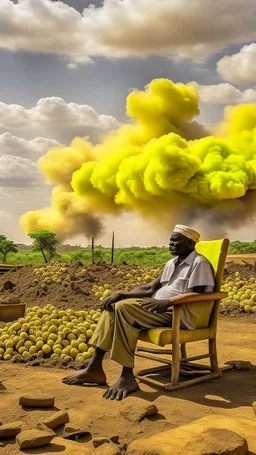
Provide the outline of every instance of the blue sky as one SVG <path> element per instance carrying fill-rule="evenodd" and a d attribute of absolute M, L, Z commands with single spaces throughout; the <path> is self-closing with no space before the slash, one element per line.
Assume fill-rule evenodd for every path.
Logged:
<path fill-rule="evenodd" d="M 164 0 L 154 1 L 116 0 L 99 1 L 75 0 L 56 2 L 48 0 L 0 0 L 0 171 L 0 214 L 4 233 L 18 242 L 29 242 L 18 223 L 19 217 L 25 211 L 44 207 L 50 203 L 51 186 L 47 185 L 37 169 L 36 161 L 54 144 L 68 144 L 75 135 L 89 135 L 95 143 L 106 127 L 100 116 L 105 114 L 108 128 L 127 121 L 125 110 L 126 95 L 133 89 L 143 89 L 152 79 L 161 77 L 184 83 L 195 81 L 201 96 L 199 121 L 210 128 L 222 120 L 225 105 L 256 102 L 256 4 L 253 0 L 213 2 L 209 0 Z M 165 244 L 169 238 L 165 228 L 158 231 L 149 223 L 130 214 L 117 218 L 106 218 L 106 234 L 98 241 L 103 244 L 110 244 L 110 231 L 115 228 L 119 245 L 142 244 Z M 97 129 L 88 118 L 88 122 L 81 120 L 81 106 L 88 106 L 96 112 L 99 119 Z M 246 225 L 237 231 L 227 231 L 231 238 L 252 239 L 254 235 L 252 228 Z M 73 243 L 88 243 L 82 235 L 67 239 Z M 75 103 L 76 112 L 69 123 L 69 103 Z M 54 123 L 49 116 L 54 103 Z M 124 222 L 129 228 L 127 234 L 123 235 Z M 45 99 L 38 110 L 34 109 L 39 101 Z M 59 108 L 60 99 L 64 99 L 65 107 Z M 96 9 L 88 8 L 91 3 Z M 143 229 L 143 236 L 137 235 Z"/>

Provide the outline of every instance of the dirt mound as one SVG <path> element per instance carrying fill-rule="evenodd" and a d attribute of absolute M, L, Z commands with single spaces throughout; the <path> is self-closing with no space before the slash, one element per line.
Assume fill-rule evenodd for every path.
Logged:
<path fill-rule="evenodd" d="M 136 266 L 129 266 L 125 264 L 112 265 L 102 262 L 86 267 L 79 261 L 72 263 L 65 263 L 59 261 L 50 263 L 46 266 L 42 267 L 27 265 L 19 269 L 13 270 L 0 277 L 0 302 L 6 300 L 11 294 L 19 297 L 22 303 L 26 303 L 27 307 L 36 305 L 43 307 L 49 303 L 61 309 L 73 308 L 74 310 L 99 308 L 101 303 L 99 295 L 95 296 L 95 287 L 103 286 L 112 293 L 120 290 L 125 291 L 131 289 L 140 284 L 141 277 L 147 273 L 146 281 L 150 281 L 159 273 L 159 269 L 150 270 Z"/>

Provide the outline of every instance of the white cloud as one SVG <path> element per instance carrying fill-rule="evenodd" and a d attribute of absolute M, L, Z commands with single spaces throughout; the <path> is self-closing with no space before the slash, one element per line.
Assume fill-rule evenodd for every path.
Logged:
<path fill-rule="evenodd" d="M 84 130 L 84 135 L 90 135 L 90 132 L 100 134 L 104 133 L 110 129 L 114 129 L 119 125 L 117 121 L 114 117 L 97 113 L 91 106 L 85 105 L 81 105 L 74 103 L 66 103 L 61 97 L 49 97 L 39 99 L 36 106 L 28 110 L 22 106 L 14 104 L 6 104 L 0 101 L 0 128 L 11 130 L 21 130 L 35 128 L 39 129 L 43 128 L 64 130 L 69 129 L 79 128 Z"/>
<path fill-rule="evenodd" d="M 31 52 L 52 53 L 66 58 L 70 61 L 77 63 L 90 61 L 91 57 L 100 56 L 111 58 L 121 58 L 133 56 L 145 57 L 147 55 L 165 55 L 196 59 L 205 58 L 233 43 L 245 43 L 253 39 L 255 35 L 255 13 L 256 7 L 255 0 L 227 0 L 223 1 L 197 0 L 105 0 L 102 6 L 98 8 L 91 6 L 85 8 L 82 14 L 61 1 L 41 0 L 19 0 L 16 4 L 9 0 L 1 0 L 0 9 L 0 47 L 14 51 L 24 50 Z"/>
<path fill-rule="evenodd" d="M 232 85 L 228 83 L 222 83 L 214 85 L 201 85 L 194 83 L 196 85 L 201 102 L 205 103 L 220 104 L 228 104 L 235 105 L 241 103 L 251 103 L 256 102 L 256 89 L 249 89 L 242 91 L 238 89 Z"/>
<path fill-rule="evenodd" d="M 36 162 L 38 158 L 46 153 L 49 149 L 53 147 L 60 146 L 61 144 L 55 140 L 42 137 L 39 137 L 29 140 L 24 139 L 13 135 L 9 133 L 5 133 L 0 136 L 0 156 L 7 155 L 16 156 L 29 159 Z"/>
<path fill-rule="evenodd" d="M 10 156 L 4 155 L 0 157 L 0 187 L 28 187 L 35 186 L 43 184 L 43 178 L 36 164 L 29 160 L 15 156 Z"/>
<path fill-rule="evenodd" d="M 217 71 L 222 77 L 222 78 L 231 82 L 245 82 L 256 81 L 256 43 L 252 43 L 244 46 L 240 49 L 239 53 L 231 55 L 232 56 L 227 55 L 218 61 L 217 66 Z M 255 26 L 256 29 L 256 23 Z"/>

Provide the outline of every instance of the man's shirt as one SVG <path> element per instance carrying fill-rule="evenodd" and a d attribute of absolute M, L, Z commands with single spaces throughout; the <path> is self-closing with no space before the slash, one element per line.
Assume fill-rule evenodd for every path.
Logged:
<path fill-rule="evenodd" d="M 215 284 L 213 270 L 209 261 L 203 256 L 194 251 L 188 255 L 186 259 L 177 266 L 178 257 L 172 259 L 167 262 L 162 273 L 160 281 L 162 287 L 154 294 L 153 298 L 159 300 L 166 300 L 172 297 L 186 293 L 193 292 L 193 288 L 199 286 L 204 286 L 204 292 L 213 292 Z M 184 304 L 181 308 L 181 327 L 188 329 L 202 328 L 208 326 L 211 313 L 214 304 L 210 302 L 205 304 L 197 303 Z"/>

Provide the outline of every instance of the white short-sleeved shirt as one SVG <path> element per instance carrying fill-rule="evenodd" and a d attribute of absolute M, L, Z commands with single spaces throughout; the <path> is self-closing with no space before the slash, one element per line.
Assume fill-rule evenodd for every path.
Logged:
<path fill-rule="evenodd" d="M 204 286 L 204 292 L 213 292 L 215 284 L 213 270 L 209 261 L 203 256 L 194 251 L 188 255 L 186 259 L 175 267 L 178 260 L 178 257 L 172 259 L 166 263 L 160 281 L 162 287 L 154 294 L 153 299 L 164 300 L 181 294 L 193 292 L 193 288 L 199 286 Z M 213 302 L 206 303 L 208 304 L 193 303 L 182 305 L 181 312 L 181 326 L 187 329 L 191 329 L 207 327 L 213 306 Z"/>

